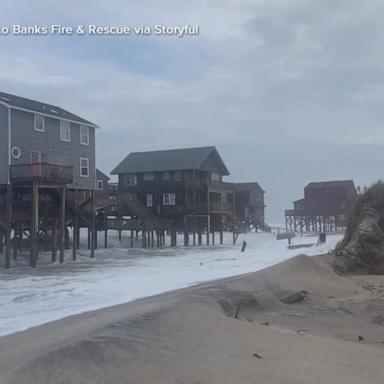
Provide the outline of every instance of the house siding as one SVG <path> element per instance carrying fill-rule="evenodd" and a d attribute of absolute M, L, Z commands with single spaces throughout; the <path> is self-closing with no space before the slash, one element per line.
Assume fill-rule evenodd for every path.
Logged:
<path fill-rule="evenodd" d="M 0 105 L 0 184 L 8 184 L 8 171 L 9 170 L 8 163 L 8 108 L 3 105 Z"/>
<path fill-rule="evenodd" d="M 60 120 L 55 118 L 45 117 L 45 132 L 38 132 L 34 130 L 34 113 L 12 109 L 11 113 L 12 135 L 12 141 L 11 145 L 19 147 L 21 151 L 21 156 L 19 159 L 11 158 L 11 164 L 25 164 L 31 161 L 30 157 L 31 151 L 39 151 L 42 155 L 42 162 L 55 164 L 73 166 L 74 183 L 68 186 L 71 188 L 90 190 L 95 190 L 95 184 L 96 173 L 95 164 L 95 129 L 89 126 L 89 145 L 80 145 L 80 124 L 71 123 L 71 142 L 65 142 L 60 140 Z M 89 158 L 89 177 L 80 177 L 80 157 Z"/>

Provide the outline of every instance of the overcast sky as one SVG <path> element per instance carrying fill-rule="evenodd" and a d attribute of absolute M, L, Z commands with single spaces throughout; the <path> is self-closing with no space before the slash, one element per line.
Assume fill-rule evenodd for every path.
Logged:
<path fill-rule="evenodd" d="M 96 24 L 106 26 L 154 24 L 176 25 L 200 25 L 200 36 L 179 38 L 151 36 L 141 37 L 50 36 L 28 37 L 0 36 L 0 90 L 58 105 L 100 125 L 97 137 L 97 163 L 102 171 L 109 173 L 129 152 L 195 146 L 215 145 L 229 168 L 231 181 L 258 181 L 266 191 L 267 221 L 274 223 L 283 221 L 283 210 L 303 195 L 303 187 L 310 181 L 353 178 L 357 184 L 368 184 L 382 177 L 384 154 L 384 52 L 383 1 L 379 0 L 252 0 L 159 1 L 129 0 L 41 1 L 1 0 L 0 25 Z"/>

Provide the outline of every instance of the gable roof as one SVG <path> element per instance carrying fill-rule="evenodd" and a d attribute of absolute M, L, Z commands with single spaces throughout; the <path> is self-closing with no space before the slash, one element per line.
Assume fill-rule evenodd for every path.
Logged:
<path fill-rule="evenodd" d="M 336 180 L 334 181 L 330 181 L 312 182 L 308 184 L 305 188 L 305 189 L 322 188 L 333 188 L 342 187 L 351 188 L 355 189 L 355 186 L 353 180 Z"/>
<path fill-rule="evenodd" d="M 96 177 L 100 179 L 101 178 L 102 178 L 110 180 L 110 177 L 108 176 L 104 173 L 98 169 L 96 169 Z"/>
<path fill-rule="evenodd" d="M 54 118 L 65 120 L 97 128 L 98 126 L 95 124 L 61 108 L 53 105 L 14 95 L 3 92 L 0 92 L 0 103 L 5 105 L 11 108 L 40 114 Z"/>
<path fill-rule="evenodd" d="M 207 170 L 204 163 L 211 155 L 214 156 L 218 164 L 222 175 L 228 175 L 229 172 L 218 152 L 214 146 L 207 147 L 189 148 L 143 152 L 137 152 L 131 153 L 110 173 L 113 174 L 151 172 L 168 171 L 185 170 L 191 170 L 195 169 L 200 170 Z"/>
<path fill-rule="evenodd" d="M 235 190 L 238 191 L 248 191 L 253 189 L 256 188 L 265 193 L 265 192 L 261 187 L 258 182 L 241 182 L 239 183 L 234 183 Z"/>

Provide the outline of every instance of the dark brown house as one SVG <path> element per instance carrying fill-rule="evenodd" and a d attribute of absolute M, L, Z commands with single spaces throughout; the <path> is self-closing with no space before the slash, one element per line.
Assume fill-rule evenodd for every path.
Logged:
<path fill-rule="evenodd" d="M 339 227 L 345 227 L 348 221 L 349 216 L 353 206 L 357 198 L 357 192 L 353 180 L 341 180 L 336 181 L 310 182 L 304 189 L 304 199 L 293 201 L 294 209 L 286 211 L 286 217 L 287 225 L 297 230 L 298 225 L 301 229 L 304 226 L 306 230 L 314 227 L 323 230 L 325 226 L 331 229 L 335 229 Z"/>
<path fill-rule="evenodd" d="M 265 208 L 264 197 L 265 192 L 260 186 L 257 182 L 249 182 L 247 183 L 238 183 L 234 184 L 235 192 L 235 198 L 236 216 L 238 220 L 256 228 L 260 228 L 264 227 L 265 220 L 264 213 Z"/>
<path fill-rule="evenodd" d="M 130 153 L 111 173 L 118 175 L 118 189 L 120 194 L 124 193 L 127 199 L 138 202 L 158 218 L 163 219 L 173 220 L 179 223 L 184 223 L 189 227 L 196 225 L 196 221 L 212 230 L 220 230 L 227 226 L 234 226 L 234 189 L 233 184 L 223 182 L 223 177 L 230 173 L 215 147 L 192 148 Z"/>

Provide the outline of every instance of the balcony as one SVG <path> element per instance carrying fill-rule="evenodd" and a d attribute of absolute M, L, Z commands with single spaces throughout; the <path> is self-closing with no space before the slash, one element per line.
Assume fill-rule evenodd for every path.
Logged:
<path fill-rule="evenodd" d="M 210 192 L 225 193 L 233 193 L 234 191 L 234 185 L 233 183 L 214 181 L 208 180 L 207 183 L 208 189 L 209 187 Z"/>
<path fill-rule="evenodd" d="M 12 184 L 31 184 L 33 181 L 40 185 L 62 185 L 71 184 L 73 181 L 73 167 L 69 166 L 56 165 L 47 163 L 35 163 L 29 164 L 10 165 L 10 178 Z"/>

